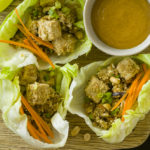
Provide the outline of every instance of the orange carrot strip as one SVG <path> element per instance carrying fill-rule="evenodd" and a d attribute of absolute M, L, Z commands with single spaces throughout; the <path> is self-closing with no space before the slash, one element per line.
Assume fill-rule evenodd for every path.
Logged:
<path fill-rule="evenodd" d="M 38 135 L 35 131 L 36 130 L 31 124 L 28 119 L 27 126 L 28 130 L 31 136 L 32 136 L 36 139 L 40 140 L 39 136 Z M 20 113 L 23 114 L 24 114 L 24 111 L 22 105 L 20 108 Z M 34 129 L 35 129 L 35 130 L 34 131 Z"/>
<path fill-rule="evenodd" d="M 52 67 L 54 70 L 55 68 L 55 67 L 51 60 L 50 59 L 40 48 L 30 37 L 29 35 L 28 37 L 28 34 L 24 32 L 23 28 L 21 26 L 17 25 L 17 26 L 22 33 L 28 38 L 28 42 L 29 40 L 30 42 L 33 46 L 36 50 L 37 49 L 38 52 L 42 58 L 44 58 L 45 61 L 49 63 Z"/>
<path fill-rule="evenodd" d="M 147 71 L 147 67 L 146 64 L 142 64 L 142 67 L 145 73 Z"/>
<path fill-rule="evenodd" d="M 126 97 L 128 94 L 128 90 L 122 97 L 111 110 L 111 111 L 115 110 Z"/>
<path fill-rule="evenodd" d="M 32 135 L 34 138 L 37 139 L 41 141 L 40 138 L 42 138 L 44 140 L 44 142 L 46 142 L 52 144 L 51 140 L 48 139 L 48 137 L 40 133 L 38 130 L 35 129 L 32 125 L 28 119 L 27 126 L 28 127 L 28 130 L 30 134 Z M 24 111 L 22 106 L 20 107 L 20 112 L 21 114 L 24 114 Z M 39 137 L 41 137 L 39 138 Z"/>
<path fill-rule="evenodd" d="M 53 49 L 53 47 L 51 43 L 43 41 L 43 40 L 37 37 L 28 30 L 24 24 L 20 16 L 19 15 L 18 11 L 19 10 L 15 9 L 16 14 L 20 22 L 24 28 L 28 35 L 29 35 L 40 44 L 45 46 L 51 49 Z"/>
<path fill-rule="evenodd" d="M 127 110 L 131 108 L 134 103 L 134 94 L 136 91 L 139 81 L 141 77 L 142 73 L 138 74 L 136 78 L 133 82 L 129 90 L 129 93 L 125 101 L 124 107 L 122 113 L 122 121 L 124 121 L 124 115 Z"/>
<path fill-rule="evenodd" d="M 32 47 L 33 46 L 29 43 L 28 39 L 25 39 L 23 40 L 24 44 L 25 44 Z"/>
<path fill-rule="evenodd" d="M 139 93 L 141 90 L 144 84 L 149 80 L 150 76 L 150 70 L 147 70 L 145 74 L 138 87 L 137 93 Z"/>
<path fill-rule="evenodd" d="M 40 140 L 39 136 L 35 133 L 34 127 L 31 125 L 29 121 L 27 121 L 27 127 L 30 134 L 32 136 L 36 139 Z"/>
<path fill-rule="evenodd" d="M 24 114 L 24 111 L 22 105 L 20 108 L 20 113 L 23 114 Z"/>
<path fill-rule="evenodd" d="M 50 135 L 53 139 L 54 136 L 53 133 L 50 129 L 50 128 L 44 120 L 37 114 L 29 104 L 26 99 L 22 96 L 21 101 L 22 99 L 22 102 L 28 110 L 29 112 L 33 114 L 33 117 L 36 117 L 40 123 L 42 125 L 43 129 L 47 131 L 47 127 L 48 127 L 48 131 L 50 131 Z M 45 125 L 47 126 L 44 126 Z"/>
<path fill-rule="evenodd" d="M 138 82 L 136 82 L 130 97 L 131 97 L 131 102 L 128 104 L 127 109 L 130 109 L 134 104 L 137 98 L 136 95 L 137 88 L 139 83 L 139 80 L 136 81 Z"/>
<path fill-rule="evenodd" d="M 37 50 L 30 46 L 26 45 L 22 43 L 12 41 L 6 40 L 0 40 L 0 42 L 9 44 L 21 47 L 28 49 L 32 52 L 40 57 L 40 56 L 37 51 Z"/>
<path fill-rule="evenodd" d="M 122 113 L 122 121 L 124 121 L 124 115 L 127 109 L 126 109 L 130 100 L 130 97 L 128 96 L 124 104 L 124 107 Z"/>
<path fill-rule="evenodd" d="M 150 76 L 150 70 L 147 70 L 144 76 L 140 82 L 138 87 L 137 85 L 138 88 L 136 88 L 136 91 L 134 95 L 133 104 L 135 103 L 136 99 L 137 99 L 140 92 L 144 84 L 149 80 Z M 132 106 L 133 105 L 129 106 L 132 107 Z"/>
<path fill-rule="evenodd" d="M 133 88 L 136 81 L 140 78 L 140 73 L 135 80 L 133 82 L 129 89 L 127 91 L 125 95 L 124 93 L 124 95 L 116 104 L 111 110 L 112 111 L 116 109 L 120 104 L 127 96 L 127 95 L 131 93 L 132 89 Z"/>
<path fill-rule="evenodd" d="M 50 129 L 50 128 L 46 122 L 41 120 L 43 119 L 41 118 L 39 118 L 39 120 L 42 125 L 43 127 L 44 125 L 44 130 L 45 130 L 47 134 L 53 138 L 54 138 L 54 134 L 53 133 Z"/>
<path fill-rule="evenodd" d="M 36 123 L 36 124 L 38 127 L 41 133 L 46 136 L 46 134 L 40 124 L 36 116 L 34 116 L 34 112 L 33 114 L 32 110 L 28 110 L 31 114 L 31 115 Z M 27 110 L 28 108 L 25 104 L 23 100 L 22 103 L 26 106 Z M 23 99 L 23 98 L 22 97 L 22 99 Z"/>
<path fill-rule="evenodd" d="M 34 128 L 34 132 L 42 139 L 44 139 L 42 140 L 48 143 L 52 144 L 52 141 L 50 139 L 49 140 L 47 136 L 42 135 L 39 131 Z"/>
<path fill-rule="evenodd" d="M 42 138 L 44 140 L 42 141 L 52 144 L 51 140 L 49 139 L 48 138 L 48 137 L 40 133 L 28 120 L 28 128 L 34 131 L 34 133 L 38 136 L 40 141 L 41 141 Z M 41 138 L 41 139 L 40 140 L 40 138 Z"/>

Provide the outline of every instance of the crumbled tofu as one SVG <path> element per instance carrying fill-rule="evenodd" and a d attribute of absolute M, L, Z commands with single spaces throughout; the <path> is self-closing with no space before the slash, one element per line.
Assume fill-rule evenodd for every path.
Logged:
<path fill-rule="evenodd" d="M 76 126 L 76 128 L 75 126 L 71 132 L 72 137 L 73 136 L 77 136 L 79 133 L 81 129 L 79 126 Z"/>
<path fill-rule="evenodd" d="M 99 104 L 95 109 L 93 114 L 94 116 L 94 118 L 105 118 L 109 117 L 109 114 L 107 109 L 101 104 Z"/>
<path fill-rule="evenodd" d="M 117 78 L 112 76 L 111 78 L 110 76 L 110 81 L 113 85 L 118 84 L 120 84 L 120 78 Z"/>
<path fill-rule="evenodd" d="M 32 34 L 37 35 L 38 35 L 38 22 L 36 21 L 32 21 L 30 25 L 29 26 L 29 30 Z"/>
<path fill-rule="evenodd" d="M 111 107 L 111 105 L 107 103 L 103 104 L 103 107 L 109 111 L 110 111 Z"/>
<path fill-rule="evenodd" d="M 136 64 L 136 62 L 129 58 L 126 58 L 119 62 L 118 66 L 117 64 L 117 69 L 121 76 L 123 78 L 128 82 L 130 82 L 132 78 L 134 78 L 136 74 L 140 71 L 140 69 L 139 65 Z"/>
<path fill-rule="evenodd" d="M 30 104 L 34 106 L 35 105 L 42 105 L 46 103 L 50 96 L 50 88 L 48 84 L 39 83 L 35 82 L 34 84 L 29 84 L 27 87 L 27 94 L 26 92 L 27 100 L 28 100 Z M 51 94 L 53 95 L 52 92 Z"/>
<path fill-rule="evenodd" d="M 73 25 L 76 21 L 77 17 L 75 16 L 77 16 L 75 11 L 71 10 L 70 11 L 67 15 L 61 11 L 58 12 L 59 17 L 59 21 L 61 22 L 63 26 L 65 26 L 70 29 L 74 28 L 73 27 Z"/>
<path fill-rule="evenodd" d="M 87 133 L 85 134 L 84 135 L 84 141 L 90 141 L 91 137 L 92 136 L 88 133 Z"/>
<path fill-rule="evenodd" d="M 24 67 L 21 72 L 20 76 L 19 77 L 21 86 L 22 85 L 28 85 L 26 84 L 34 83 L 37 79 L 37 69 L 35 65 L 29 65 L 25 67 Z"/>
<path fill-rule="evenodd" d="M 57 54 L 58 56 L 67 54 L 68 53 L 73 52 L 75 48 L 76 40 L 77 42 L 76 38 L 75 38 L 70 34 L 64 34 L 63 37 L 61 37 L 53 41 L 54 50 Z"/>
<path fill-rule="evenodd" d="M 56 19 L 51 20 L 47 17 L 48 18 L 44 17 L 38 21 L 39 28 L 38 29 L 38 33 L 40 38 L 45 41 L 49 41 L 56 40 L 56 39 L 61 37 L 62 33 L 61 31 L 61 27 L 59 21 L 55 20 Z"/>
<path fill-rule="evenodd" d="M 115 67 L 114 64 L 109 65 L 107 68 L 105 68 L 101 69 L 97 74 L 99 79 L 104 81 L 105 82 L 109 82 L 110 77 L 113 75 L 117 75 L 118 73 L 118 72 Z"/>
<path fill-rule="evenodd" d="M 127 84 L 123 83 L 125 84 L 118 84 L 114 85 L 112 89 L 113 93 L 121 92 L 125 92 L 127 89 Z"/>
<path fill-rule="evenodd" d="M 108 85 L 106 84 L 102 81 L 97 78 L 98 77 L 93 76 L 90 81 L 88 85 L 85 90 L 87 96 L 91 99 L 96 103 L 99 103 L 102 97 L 100 95 L 107 92 L 109 89 Z"/>

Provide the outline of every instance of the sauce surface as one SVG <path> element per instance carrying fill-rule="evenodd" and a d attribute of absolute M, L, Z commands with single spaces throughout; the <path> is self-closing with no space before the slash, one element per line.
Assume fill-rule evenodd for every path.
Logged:
<path fill-rule="evenodd" d="M 147 0 L 97 0 L 94 5 L 92 12 L 92 23 L 95 31 L 97 35 L 103 42 L 112 47 L 120 49 L 127 49 L 132 48 L 138 45 L 144 41 L 148 36 L 150 33 L 150 5 Z"/>

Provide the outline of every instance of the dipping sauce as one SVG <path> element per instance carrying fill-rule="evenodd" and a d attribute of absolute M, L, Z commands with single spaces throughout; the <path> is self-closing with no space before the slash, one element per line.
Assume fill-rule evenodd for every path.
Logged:
<path fill-rule="evenodd" d="M 144 41 L 148 36 L 150 33 L 150 5 L 147 0 L 96 0 L 92 12 L 92 23 L 95 31 L 98 37 L 106 44 L 112 47 L 120 49 L 127 49 L 132 48 L 138 45 Z"/>

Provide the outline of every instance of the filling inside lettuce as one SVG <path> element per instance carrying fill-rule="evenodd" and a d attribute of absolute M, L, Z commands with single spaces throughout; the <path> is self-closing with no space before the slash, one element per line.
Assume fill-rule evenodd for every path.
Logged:
<path fill-rule="evenodd" d="M 21 69 L 21 70 L 19 73 L 19 83 L 20 85 L 21 93 L 26 99 L 29 103 L 40 116 L 49 124 L 51 123 L 51 119 L 53 116 L 57 111 L 62 98 L 60 94 L 60 83 L 55 83 L 62 81 L 57 81 L 56 70 L 47 71 L 43 70 L 44 71 L 38 71 L 35 65 L 28 65 Z M 35 123 L 27 109 L 24 108 L 25 112 L 28 116 L 28 118 L 35 126 Z M 62 74 L 59 75 L 62 76 Z"/>
<path fill-rule="evenodd" d="M 136 89 L 138 85 L 143 80 L 140 78 L 144 78 L 144 71 L 141 64 L 130 58 L 124 58 L 124 59 L 116 63 L 112 63 L 105 67 L 100 69 L 96 74 L 92 76 L 85 89 L 86 98 L 85 103 L 85 111 L 87 115 L 88 115 L 94 126 L 99 127 L 102 129 L 107 130 L 112 127 L 113 122 L 117 119 L 122 118 L 122 122 L 124 120 L 123 115 L 124 115 L 126 110 L 135 108 L 137 104 L 137 103 L 136 99 L 138 98 L 133 96 L 136 95 L 138 91 Z"/>
<path fill-rule="evenodd" d="M 86 54 L 91 50 L 92 44 L 85 33 L 85 30 L 83 22 L 83 11 L 85 0 L 46 0 L 25 0 L 21 3 L 17 7 L 18 14 L 30 32 L 39 37 L 43 41 L 38 42 L 33 40 L 31 45 L 31 40 L 27 40 L 23 34 L 18 30 L 18 26 L 20 22 L 17 16 L 15 11 L 13 11 L 7 16 L 3 22 L 0 27 L 0 40 L 3 40 L 3 42 L 8 43 L 6 40 L 10 40 L 12 39 L 20 45 L 19 41 L 20 42 L 33 48 L 33 44 L 39 46 L 50 58 L 54 64 L 65 64 L 75 59 L 84 54 Z M 0 43 L 0 55 L 3 50 L 3 45 L 4 44 Z M 31 50 L 28 46 L 28 48 L 24 46 L 25 49 Z M 43 43 L 46 44 L 46 46 L 43 46 Z M 43 55 L 37 55 L 42 56 Z"/>
<path fill-rule="evenodd" d="M 78 13 L 79 10 L 82 11 L 82 8 L 80 4 L 76 1 L 74 1 L 74 3 L 67 2 L 62 0 L 49 0 L 47 1 L 43 0 L 39 0 L 37 4 L 29 9 L 28 19 L 26 21 L 26 25 L 29 31 L 33 34 L 40 38 L 44 41 L 49 42 L 51 42 L 53 46 L 53 49 L 40 45 L 39 45 L 43 50 L 46 54 L 50 55 L 55 54 L 58 56 L 63 56 L 74 51 L 75 51 L 76 47 L 79 43 L 77 42 L 84 40 L 85 36 L 84 28 L 83 30 L 79 25 L 78 27 L 78 22 L 82 21 L 82 18 Z M 14 37 L 12 39 L 13 41 L 17 41 L 24 42 L 25 38 L 25 36 L 21 33 L 23 32 L 18 31 Z"/>
<path fill-rule="evenodd" d="M 31 64 L 24 64 L 21 68 L 13 64 L 15 68 L 9 67 L 5 67 L 1 70 L 0 75 L 0 84 L 1 82 L 0 90 L 1 92 L 0 107 L 3 113 L 3 118 L 7 126 L 12 130 L 19 135 L 29 143 L 34 146 L 43 148 L 46 147 L 50 147 L 55 148 L 64 146 L 68 136 L 68 130 L 69 126 L 67 121 L 63 120 L 67 114 L 66 105 L 68 101 L 69 93 L 69 89 L 70 83 L 72 78 L 76 76 L 77 72 L 77 65 L 70 66 L 72 65 L 67 64 L 63 67 L 55 66 L 55 69 L 50 68 L 45 70 L 46 69 L 37 68 L 37 65 Z M 17 93 L 13 89 L 13 85 L 14 81 L 17 88 Z M 23 131 L 24 132 L 20 132 L 19 129 Z M 11 90 L 12 94 L 8 91 Z M 7 94 L 8 98 L 5 98 Z M 15 114 L 15 116 L 12 115 Z"/>

